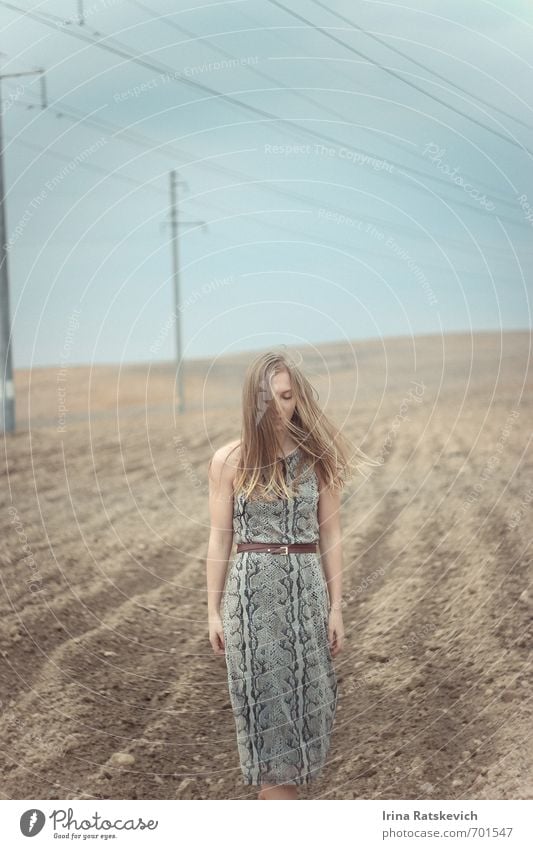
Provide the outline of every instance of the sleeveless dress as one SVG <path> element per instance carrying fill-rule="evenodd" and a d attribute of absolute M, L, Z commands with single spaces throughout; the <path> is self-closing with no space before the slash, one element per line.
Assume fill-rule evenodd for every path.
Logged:
<path fill-rule="evenodd" d="M 229 568 L 222 604 L 222 614 L 229 693 L 235 722 L 241 771 L 245 784 L 306 784 L 317 778 L 326 761 L 337 704 L 337 682 L 328 640 L 328 593 L 319 553 L 276 554 L 263 551 L 243 551 L 235 554 Z M 242 493 L 234 496 L 233 525 L 235 542 L 301 543 L 319 541 L 319 530 L 317 510 L 319 494 L 317 475 L 298 448 L 278 461 L 284 464 L 286 480 L 291 481 L 300 472 L 299 490 L 293 500 L 253 501 L 244 499 Z"/>

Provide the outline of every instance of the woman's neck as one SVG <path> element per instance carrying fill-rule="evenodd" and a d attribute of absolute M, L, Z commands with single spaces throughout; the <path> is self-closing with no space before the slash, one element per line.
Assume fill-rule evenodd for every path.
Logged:
<path fill-rule="evenodd" d="M 279 440 L 279 451 L 284 455 L 288 454 L 295 450 L 299 446 L 295 442 L 287 439 Z"/>

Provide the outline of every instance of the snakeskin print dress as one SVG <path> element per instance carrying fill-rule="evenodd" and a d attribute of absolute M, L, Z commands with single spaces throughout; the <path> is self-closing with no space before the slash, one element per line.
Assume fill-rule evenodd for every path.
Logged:
<path fill-rule="evenodd" d="M 235 554 L 228 571 L 222 606 L 225 652 L 230 697 L 235 721 L 241 770 L 245 784 L 306 784 L 317 778 L 326 760 L 337 704 L 337 682 L 328 641 L 328 593 L 319 553 L 276 554 L 263 551 L 244 551 Z M 300 477 L 298 493 L 293 500 L 281 499 L 271 502 L 245 500 L 240 492 L 234 499 L 233 524 L 235 542 L 314 542 L 319 540 L 318 509 L 318 477 L 297 449 L 279 460 L 284 464 L 286 480 L 294 479 L 299 466 Z"/>

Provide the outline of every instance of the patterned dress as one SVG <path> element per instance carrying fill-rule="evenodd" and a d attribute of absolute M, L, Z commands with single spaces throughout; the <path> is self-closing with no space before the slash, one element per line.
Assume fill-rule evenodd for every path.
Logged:
<path fill-rule="evenodd" d="M 245 784 L 306 784 L 315 779 L 325 763 L 337 705 L 337 681 L 328 642 L 328 593 L 319 553 L 276 554 L 263 551 L 244 551 L 235 554 L 229 568 L 222 605 L 222 613 L 229 692 L 235 721 L 241 770 Z M 234 542 L 313 542 L 319 539 L 317 507 L 319 495 L 317 475 L 298 448 L 280 460 L 284 465 L 287 482 L 301 472 L 298 492 L 293 500 L 260 501 L 246 500 L 241 493 L 234 497 L 233 524 Z"/>

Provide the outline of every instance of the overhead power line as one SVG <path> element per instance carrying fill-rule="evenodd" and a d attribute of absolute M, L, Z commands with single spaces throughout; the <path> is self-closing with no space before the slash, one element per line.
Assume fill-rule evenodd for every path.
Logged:
<path fill-rule="evenodd" d="M 233 55 L 211 40 L 211 36 L 201 36 L 169 19 L 166 15 L 159 15 L 152 9 L 138 0 L 129 0 L 130 4 L 143 11 L 154 19 L 172 29 L 185 35 L 194 41 L 206 41 L 212 50 L 230 61 L 236 59 Z M 346 122 L 346 116 L 334 109 L 317 101 L 305 93 L 297 89 L 285 88 L 293 96 L 317 108 L 324 113 Z M 246 64 L 242 66 L 245 71 L 278 87 L 283 88 L 283 84 L 273 76 L 255 67 L 251 64 Z M 365 128 L 370 134 L 376 134 L 372 128 Z M 407 150 L 402 147 L 403 152 Z"/>
<path fill-rule="evenodd" d="M 371 39 L 420 68 L 441 80 L 449 86 L 455 88 L 473 100 L 481 104 L 518 123 L 525 128 L 529 130 L 533 130 L 533 126 L 528 124 L 515 115 L 509 113 L 478 95 L 474 94 L 442 74 L 410 56 L 399 49 L 393 46 L 383 39 L 370 32 L 354 22 L 350 19 L 333 8 L 327 6 L 319 0 L 312 0 L 313 3 L 362 33 Z"/>
<path fill-rule="evenodd" d="M 213 97 L 222 99 L 241 109 L 248 111 L 270 121 L 277 122 L 294 134 L 314 137 L 337 146 L 346 147 L 346 143 L 342 142 L 326 133 L 296 125 L 292 121 L 241 101 L 231 95 L 223 93 L 190 78 L 180 75 L 173 69 L 168 66 L 155 64 L 133 54 L 116 40 L 105 35 L 98 41 L 86 34 L 70 29 L 66 31 L 59 23 L 60 19 L 48 13 L 46 17 L 41 13 L 25 10 L 11 3 L 1 0 L 0 5 L 30 17 L 47 26 L 119 56 L 124 59 L 159 73 L 170 74 L 173 81 L 197 88 Z M 430 173 L 405 165 L 387 156 L 387 161 L 398 169 L 399 174 L 413 175 L 424 180 L 430 180 L 450 188 L 450 182 Z M 371 158 L 375 158 L 374 153 L 351 145 L 350 150 Z M 403 187 L 405 183 L 394 174 L 387 173 L 387 179 L 398 181 Z M 503 198 L 497 198 L 500 202 L 515 209 L 514 204 Z M 483 212 L 473 206 L 456 201 L 460 205 L 465 205 L 474 212 Z M 410 187 L 416 191 L 425 191 L 411 181 Z M 115 42 L 119 47 L 112 46 L 111 41 Z M 519 227 L 521 222 L 514 221 Z"/>
<path fill-rule="evenodd" d="M 94 164 L 90 162 L 80 161 L 77 165 L 78 168 L 109 177 L 139 188 L 145 189 L 147 188 L 161 195 L 166 194 L 162 189 L 155 186 L 150 182 L 146 182 L 142 183 L 127 175 L 121 173 L 117 170 L 113 171 Z M 36 151 L 41 155 L 45 154 L 50 157 L 57 160 L 68 163 L 72 163 L 72 158 L 65 154 L 56 151 L 50 148 L 44 148 L 40 145 L 34 144 L 18 137 L 9 136 L 4 134 L 4 138 L 11 141 L 16 141 L 17 145 Z"/>
<path fill-rule="evenodd" d="M 129 0 L 130 5 L 140 9 L 157 21 L 195 41 L 206 41 L 212 50 L 230 60 L 234 60 L 234 56 L 212 40 L 212 34 L 208 36 L 200 36 L 196 33 L 168 19 L 168 15 L 158 15 L 155 11 L 139 0 Z M 370 126 L 359 126 L 358 130 L 379 138 L 385 144 L 397 149 L 403 153 L 420 160 L 420 153 L 399 142 L 396 137 L 389 135 L 385 136 Z M 342 113 L 317 101 L 297 88 L 285 87 L 291 96 L 312 105 L 321 110 L 324 114 L 331 115 L 346 124 L 350 123 Z M 282 89 L 284 88 L 283 83 L 276 78 L 256 68 L 250 64 L 244 64 L 243 71 L 274 84 Z M 475 178 L 476 185 L 483 188 L 496 196 L 498 191 L 480 179 Z M 239 13 L 255 23 L 259 29 L 264 29 L 248 12 L 244 13 L 240 8 Z M 464 176 L 471 181 L 473 179 L 466 171 Z M 514 209 L 516 205 L 508 203 Z"/>
<path fill-rule="evenodd" d="M 143 190 L 147 188 L 160 195 L 166 194 L 163 189 L 159 188 L 151 182 L 142 183 L 128 176 L 115 171 L 110 171 L 92 163 L 81 161 L 77 167 L 125 182 Z M 365 211 L 364 220 L 386 230 L 407 235 L 410 238 L 421 239 L 421 234 L 414 227 L 401 223 L 397 220 L 393 221 L 369 215 Z M 279 188 L 274 184 L 266 182 L 261 187 L 267 192 L 292 201 L 296 200 L 305 204 L 306 208 L 299 211 L 306 212 L 312 206 L 312 211 L 316 211 L 316 201 L 308 196 Z M 245 186 L 251 181 L 250 176 L 212 163 L 214 169 L 222 174 L 232 176 L 238 182 L 220 187 L 220 191 Z M 446 233 L 431 231 L 437 240 L 452 246 L 454 249 L 471 253 L 472 242 L 451 237 Z M 17 138 L 20 145 L 47 155 L 60 161 L 71 162 L 71 157 Z M 217 208 L 228 215 L 232 214 L 212 201 L 211 196 L 203 198 L 202 193 L 189 199 L 191 201 L 206 204 L 211 208 Z M 495 244 L 478 243 L 481 250 L 501 254 L 507 259 L 508 253 Z M 345 216 L 348 220 L 357 218 L 357 214 L 352 210 L 343 209 L 335 206 L 334 211 Z M 346 250 L 352 250 L 354 246 L 328 240 L 328 244 Z M 169 150 L 169 157 L 176 163 L 176 155 Z M 83 121 L 77 115 L 72 117 L 78 124 Z M 145 147 L 148 152 L 152 149 L 148 139 Z M 303 238 L 305 234 L 295 230 L 293 232 Z M 264 222 L 265 227 L 275 227 L 269 222 Z M 71 117 L 64 110 L 62 116 Z M 194 165 L 193 161 L 182 166 Z M 95 123 L 91 115 L 91 123 Z M 135 144 L 141 143 L 136 139 Z M 120 133 L 119 127 L 116 134 Z"/>
<path fill-rule="evenodd" d="M 115 138 L 122 137 L 141 148 L 151 153 L 156 152 L 171 159 L 174 165 L 181 156 L 181 168 L 200 165 L 204 168 L 229 177 L 238 181 L 235 185 L 248 184 L 260 185 L 266 191 L 281 197 L 305 203 L 309 207 L 316 208 L 316 200 L 306 195 L 279 188 L 268 180 L 261 181 L 254 180 L 247 174 L 209 160 L 194 161 L 189 153 L 174 147 L 171 142 L 161 142 L 148 136 L 115 125 L 111 122 L 90 115 L 86 120 L 89 125 L 112 133 Z M 419 237 L 415 230 L 399 223 L 367 216 L 365 212 L 365 218 L 388 228 L 395 228 L 400 232 L 406 232 Z M 85 123 L 82 113 L 73 107 L 62 104 L 59 116 L 69 118 L 78 124 Z M 440 198 L 450 205 L 460 206 L 479 215 L 486 215 L 483 210 L 463 201 L 453 200 L 441 194 Z M 499 219 L 515 226 L 529 230 L 529 226 L 526 222 L 499 214 Z M 336 211 L 348 217 L 358 216 L 354 210 L 336 206 Z M 233 184 L 225 184 L 219 190 L 234 188 Z M 458 244 L 459 240 L 450 240 L 445 234 L 444 239 Z M 465 249 L 470 250 L 471 244 L 465 241 Z M 414 190 L 423 191 L 416 184 Z M 17 102 L 18 106 L 23 106 L 24 102 Z M 229 151 L 232 156 L 236 151 Z M 52 106 L 47 109 L 54 111 Z M 510 205 L 503 199 L 504 204 Z"/>
<path fill-rule="evenodd" d="M 491 127 L 427 91 L 422 87 L 403 76 L 399 73 L 383 65 L 366 54 L 350 45 L 326 29 L 315 24 L 307 18 L 294 11 L 277 0 L 267 0 L 273 5 L 283 10 L 288 14 L 306 24 L 311 28 L 321 33 L 328 38 L 391 76 L 449 110 L 460 116 L 504 141 L 524 151 L 533 157 L 533 152 L 526 146 L 512 138 L 510 135 L 506 135 Z"/>
<path fill-rule="evenodd" d="M 89 125 L 113 134 L 115 138 L 122 137 L 151 153 L 158 153 L 171 159 L 174 165 L 181 157 L 181 168 L 196 165 L 236 180 L 240 183 L 257 185 L 259 181 L 251 179 L 250 175 L 205 159 L 195 163 L 190 154 L 174 147 L 170 141 L 162 143 L 157 140 L 140 133 L 114 125 L 112 122 L 91 115 L 86 119 Z M 288 199 L 303 202 L 308 206 L 316 207 L 316 201 L 308 196 L 278 188 L 266 179 L 261 185 L 266 191 Z M 80 124 L 85 122 L 82 114 L 75 107 L 67 106 L 63 103 L 57 115 L 66 117 Z M 440 198 L 450 205 L 461 206 L 475 214 L 486 216 L 482 209 L 460 200 L 453 200 L 441 194 Z M 526 222 L 500 214 L 499 219 L 518 227 L 529 230 L 529 226 Z M 407 230 L 402 225 L 375 218 L 373 220 L 390 228 L 394 226 L 400 230 Z M 354 217 L 354 209 L 349 210 L 337 206 L 336 210 L 345 216 Z M 416 184 L 412 187 L 417 191 L 424 191 Z M 449 187 L 448 183 L 436 177 L 435 179 Z M 503 198 L 502 203 L 516 208 Z M 233 188 L 230 184 L 220 188 L 222 189 Z M 27 105 L 20 101 L 17 101 L 17 106 Z M 55 111 L 53 105 L 47 109 Z M 232 156 L 236 151 L 228 151 Z"/>
<path fill-rule="evenodd" d="M 309 209 L 251 209 L 239 214 L 224 208 L 210 198 L 205 201 L 201 198 L 192 197 L 193 201 L 198 200 L 207 204 L 211 213 L 216 209 L 222 216 L 208 219 L 205 224 L 209 226 L 223 224 L 228 220 L 234 220 L 243 217 L 254 219 L 257 215 L 272 214 L 309 214 Z M 328 238 L 321 234 L 320 241 L 315 243 L 317 247 L 331 247 L 353 257 L 355 252 L 358 258 L 361 254 L 379 257 L 392 262 L 398 262 L 394 255 L 389 256 L 382 250 L 373 250 L 366 247 L 356 246 Z M 421 234 L 413 228 L 365 214 L 365 221 L 392 233 L 403 232 L 411 238 L 421 238 Z M 112 178 L 123 179 L 130 184 L 144 190 L 148 188 L 161 195 L 166 194 L 163 190 L 149 183 L 141 183 L 131 178 L 111 172 L 89 163 L 80 162 L 78 167 L 100 174 L 105 173 Z M 309 234 L 288 225 L 263 220 L 260 225 L 262 230 L 269 229 L 296 236 L 302 244 L 309 238 Z M 440 246 L 442 240 L 451 245 L 457 250 L 472 254 L 472 243 L 433 233 Z M 68 156 L 49 150 L 45 151 L 37 145 L 19 139 L 19 144 L 33 150 L 44 152 L 61 161 L 70 162 L 71 160 Z M 485 277 L 487 272 L 475 272 L 460 268 L 453 261 L 453 270 L 461 277 Z M 420 259 L 418 264 L 425 270 L 442 271 L 442 267 Z M 481 250 L 500 251 L 495 245 L 477 244 Z M 498 261 L 508 260 L 508 252 L 503 252 Z M 284 196 L 291 197 L 291 193 L 286 192 Z M 182 225 L 191 223 L 181 221 Z M 345 226 L 350 226 L 348 221 Z"/>

